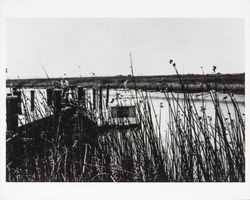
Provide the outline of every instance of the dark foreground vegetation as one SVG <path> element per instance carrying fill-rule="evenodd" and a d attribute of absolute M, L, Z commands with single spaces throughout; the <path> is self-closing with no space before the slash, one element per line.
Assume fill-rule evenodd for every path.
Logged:
<path fill-rule="evenodd" d="M 239 94 L 245 94 L 245 73 L 240 74 L 209 74 L 205 75 L 206 79 L 206 85 L 204 82 L 204 75 L 198 74 L 194 74 L 180 75 L 188 91 L 193 93 L 198 92 L 206 92 L 211 89 L 215 89 L 222 92 L 228 92 L 228 91 Z M 182 92 L 182 87 L 180 83 L 177 75 L 169 75 L 165 76 L 137 76 L 135 77 L 137 89 L 148 90 L 152 90 L 159 91 L 168 89 L 168 91 L 173 92 Z M 134 84 L 133 80 L 131 76 L 127 76 L 119 75 L 121 76 L 99 77 L 81 77 L 67 78 L 67 79 L 71 85 L 75 85 L 82 86 L 87 88 L 91 88 L 99 84 L 104 86 L 108 84 L 110 85 L 110 88 L 119 88 L 126 87 L 130 89 L 134 89 Z M 60 84 L 60 78 L 53 78 L 49 79 L 15 79 L 7 80 L 6 83 L 7 87 L 11 86 L 24 87 L 47 87 L 51 85 L 56 85 Z"/>
<path fill-rule="evenodd" d="M 79 108 L 75 107 L 69 111 L 62 111 L 59 116 L 54 118 L 49 124 L 38 127 L 35 124 L 14 136 L 10 131 L 7 136 L 7 181 L 29 181 L 56 182 L 60 181 L 109 182 L 245 182 L 245 122 L 242 114 L 233 95 L 230 95 L 230 99 L 224 99 L 225 103 L 233 102 L 234 108 L 223 113 L 215 91 L 210 91 L 210 97 L 214 102 L 215 117 L 207 116 L 205 103 L 201 113 L 198 112 L 191 94 L 185 93 L 184 103 L 177 98 L 172 101 L 170 97 L 174 97 L 173 93 L 166 93 L 166 100 L 169 104 L 169 115 L 168 128 L 164 137 L 160 132 L 159 118 L 154 114 L 150 96 L 146 93 L 137 93 L 145 100 L 137 105 L 138 113 L 138 119 L 141 123 L 141 129 L 122 130 L 116 129 L 96 134 L 94 127 L 90 133 L 85 131 L 89 124 L 81 120 Z M 19 153 L 12 154 L 13 148 Z M 154 117 L 157 124 L 152 123 Z M 229 112 L 229 118 L 225 113 Z"/>
<path fill-rule="evenodd" d="M 10 149 L 7 153 L 7 181 L 83 181 L 140 182 L 245 182 L 245 121 L 242 113 L 233 94 L 228 91 L 228 97 L 223 99 L 223 103 L 227 105 L 227 110 L 222 110 L 221 106 L 222 102 L 218 98 L 218 90 L 211 89 L 209 80 L 204 77 L 203 82 L 209 90 L 210 99 L 213 103 L 215 113 L 213 117 L 206 114 L 206 104 L 204 100 L 201 108 L 197 108 L 184 77 L 177 74 L 177 75 L 181 89 L 184 94 L 184 100 L 177 97 L 171 92 L 168 83 L 166 86 L 169 92 L 163 91 L 169 106 L 169 112 L 164 114 L 169 116 L 168 127 L 164 135 L 161 134 L 159 122 L 161 119 L 156 115 L 149 92 L 137 91 L 135 98 L 131 100 L 135 103 L 138 112 L 137 119 L 141 124 L 141 128 L 122 131 L 118 129 L 110 130 L 106 132 L 98 133 L 93 129 L 91 133 L 86 132 L 87 123 L 80 121 L 80 113 L 84 114 L 77 105 L 73 106 L 70 112 L 65 110 L 60 111 L 58 116 L 54 118 L 48 127 L 31 127 L 29 131 L 33 132 L 36 138 L 27 138 L 27 129 L 18 134 L 11 132 L 7 132 L 7 149 Z M 14 141 L 22 146 L 23 150 L 18 157 L 13 158 L 11 153 L 11 145 Z M 228 107 L 229 102 L 233 104 L 233 109 Z M 86 139 L 85 135 L 91 135 L 90 139 Z M 80 79 L 71 79 L 72 82 Z M 155 117 L 156 124 L 152 123 Z M 18 162 L 14 162 L 15 158 Z"/>

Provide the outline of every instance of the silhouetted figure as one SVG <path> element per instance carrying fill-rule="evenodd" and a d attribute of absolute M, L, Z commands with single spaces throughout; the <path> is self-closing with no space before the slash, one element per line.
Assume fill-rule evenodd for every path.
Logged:
<path fill-rule="evenodd" d="M 215 66 L 213 66 L 213 72 L 215 72 L 217 67 Z"/>
<path fill-rule="evenodd" d="M 69 86 L 69 84 L 67 80 L 66 79 L 62 79 L 61 82 L 61 86 L 64 88 Z"/>
<path fill-rule="evenodd" d="M 124 88 L 127 89 L 127 85 L 128 81 L 127 79 L 123 84 Z"/>
<path fill-rule="evenodd" d="M 66 91 L 68 91 L 69 87 L 69 83 L 66 79 L 62 78 L 61 81 L 61 86 L 63 90 L 63 95 L 62 95 L 64 98 Z"/>

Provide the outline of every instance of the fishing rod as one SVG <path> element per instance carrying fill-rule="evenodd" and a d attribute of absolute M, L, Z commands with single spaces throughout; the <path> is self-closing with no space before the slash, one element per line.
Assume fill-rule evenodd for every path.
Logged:
<path fill-rule="evenodd" d="M 53 85 L 44 67 L 43 68 L 43 64 L 42 67 L 47 77 L 47 79 L 49 82 L 52 87 Z"/>
<path fill-rule="evenodd" d="M 131 67 L 130 65 L 131 71 L 131 72 L 134 84 L 136 98 L 137 100 L 137 104 L 138 102 L 137 89 L 135 78 L 133 69 L 132 56 L 131 51 L 129 55 L 130 55 L 130 63 Z"/>
<path fill-rule="evenodd" d="M 132 56 L 131 51 L 129 55 L 130 55 L 130 66 L 133 80 L 134 84 L 135 90 L 137 90 L 136 83 L 133 70 Z"/>

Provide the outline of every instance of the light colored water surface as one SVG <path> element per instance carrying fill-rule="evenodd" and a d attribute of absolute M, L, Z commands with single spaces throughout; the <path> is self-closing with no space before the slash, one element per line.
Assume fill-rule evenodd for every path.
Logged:
<path fill-rule="evenodd" d="M 179 98 L 180 104 L 183 104 L 183 97 L 184 97 L 182 93 L 166 93 L 166 95 L 161 92 L 147 92 L 147 95 L 151 98 L 150 102 L 152 106 L 152 114 L 155 127 L 156 125 L 156 119 L 160 124 L 161 133 L 164 134 L 166 130 L 169 119 L 169 104 L 165 96 L 170 97 L 170 102 L 174 102 L 172 98 Z M 30 111 L 30 89 L 23 89 L 23 102 L 26 102 L 26 106 L 22 105 L 23 113 L 28 112 L 31 116 L 31 120 L 38 119 L 42 117 L 50 115 L 52 113 L 50 108 L 46 104 L 46 89 L 35 89 L 35 107 L 40 109 L 33 112 Z M 209 93 L 203 93 L 203 95 L 200 93 L 191 94 L 194 101 L 196 110 L 198 115 L 202 116 L 201 108 L 204 107 L 206 108 L 206 115 L 213 118 L 215 114 L 215 108 L 210 96 Z M 110 95 L 109 102 L 114 101 L 118 98 L 123 99 L 127 99 L 127 101 L 134 101 L 135 91 L 122 90 L 110 90 Z M 227 94 L 219 93 L 218 97 L 220 100 L 220 105 L 225 116 L 228 117 L 228 107 L 230 112 L 233 119 L 235 118 L 234 113 L 234 107 Z M 240 109 L 243 115 L 243 120 L 245 117 L 245 95 L 240 95 L 236 94 L 238 95 L 234 95 L 238 103 Z M 26 121 L 24 115 L 19 115 L 19 126 L 23 123 L 28 123 L 27 118 Z M 90 102 L 92 102 L 92 90 L 88 90 L 87 93 Z M 138 92 L 139 99 L 142 99 L 141 96 L 146 96 L 146 92 Z M 105 103 L 106 97 L 106 92 L 104 88 L 103 93 L 103 103 Z M 227 95 L 227 105 L 223 99 Z M 6 93 L 10 92 L 10 88 L 6 88 Z M 202 97 L 204 100 L 202 102 Z"/>

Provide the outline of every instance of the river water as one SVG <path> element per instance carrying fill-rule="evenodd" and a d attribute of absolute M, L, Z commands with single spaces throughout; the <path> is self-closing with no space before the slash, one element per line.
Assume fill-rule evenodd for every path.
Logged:
<path fill-rule="evenodd" d="M 147 92 L 147 94 L 147 96 L 151 98 L 150 102 L 153 109 L 151 109 L 154 126 L 157 127 L 156 120 L 160 125 L 160 131 L 163 136 L 168 128 L 169 116 L 169 102 L 166 98 L 170 99 L 171 104 L 176 106 L 176 102 L 173 98 L 179 98 L 179 103 L 183 105 L 184 93 L 173 93 L 153 92 Z M 210 94 L 208 92 L 204 93 L 197 93 L 191 94 L 195 105 L 192 107 L 195 107 L 199 116 L 202 116 L 203 112 L 202 113 L 202 108 L 204 108 L 207 116 L 211 117 L 212 121 L 214 122 L 215 111 L 215 107 L 212 101 Z M 234 108 L 233 104 L 228 94 L 218 93 L 219 103 L 225 118 L 228 118 L 230 113 L 232 119 L 235 119 L 235 115 Z M 243 120 L 245 120 L 245 95 L 233 94 L 236 100 L 243 117 Z M 117 96 L 116 93 L 119 93 L 124 96 L 135 96 L 135 92 L 120 90 L 111 90 L 111 97 L 115 98 Z M 145 92 L 142 93 L 144 97 L 146 94 Z M 138 94 L 139 98 L 142 95 Z M 224 98 L 226 98 L 226 103 L 224 99 Z"/>
<path fill-rule="evenodd" d="M 32 121 L 52 114 L 51 109 L 47 106 L 46 101 L 46 89 L 35 89 L 35 107 L 40 109 L 36 109 L 34 113 L 30 111 L 30 89 L 23 89 L 22 94 L 24 104 L 22 106 L 23 113 L 28 112 L 31 116 L 29 120 L 23 115 L 19 115 L 19 125 L 26 123 L 30 120 Z M 164 134 L 166 130 L 169 119 L 169 105 L 165 95 L 161 92 L 155 92 L 151 91 L 146 93 L 151 98 L 150 102 L 152 106 L 152 113 L 154 125 L 156 126 L 156 119 L 160 124 L 161 133 Z M 203 93 L 203 97 L 204 101 L 202 101 L 202 93 L 196 93 L 192 95 L 198 115 L 203 115 L 201 110 L 204 106 L 206 109 L 206 115 L 213 118 L 215 114 L 215 108 L 210 96 L 209 93 Z M 109 101 L 113 101 L 118 98 L 132 100 L 135 96 L 135 91 L 121 89 L 115 90 L 109 90 L 110 96 Z M 220 100 L 220 105 L 225 116 L 228 117 L 228 111 L 227 106 L 223 98 L 227 97 L 228 108 L 229 108 L 232 118 L 235 118 L 234 113 L 234 108 L 232 103 L 228 95 L 222 93 L 218 93 L 218 97 Z M 234 96 L 237 101 L 242 114 L 243 114 L 243 120 L 245 117 L 245 95 L 234 94 Z M 182 93 L 172 93 L 176 99 L 178 97 L 181 104 L 183 101 L 183 97 L 184 97 Z M 92 90 L 88 90 L 87 93 L 89 97 L 89 101 L 92 102 Z M 146 94 L 145 92 L 138 92 L 139 100 L 142 94 L 145 96 Z M 103 99 L 105 102 L 106 96 L 106 92 L 107 91 L 103 90 Z M 171 98 L 173 102 L 173 97 L 171 93 L 165 94 Z M 10 92 L 10 88 L 6 88 L 6 93 Z"/>

